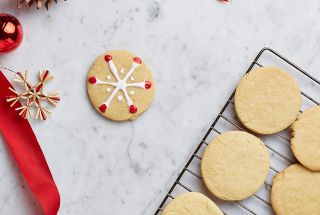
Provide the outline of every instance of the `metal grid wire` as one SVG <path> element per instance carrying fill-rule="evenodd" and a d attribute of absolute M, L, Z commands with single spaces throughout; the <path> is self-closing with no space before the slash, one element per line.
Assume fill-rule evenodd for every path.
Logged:
<path fill-rule="evenodd" d="M 238 120 L 234 110 L 234 91 L 208 130 L 180 173 L 159 207 L 155 213 L 155 215 L 161 214 L 164 208 L 175 196 L 185 192 L 197 191 L 205 194 L 213 200 L 222 210 L 225 215 L 240 214 L 248 214 L 259 215 L 264 214 L 268 215 L 273 213 L 269 199 L 273 176 L 283 169 L 296 161 L 290 149 L 290 129 L 277 133 L 273 135 L 259 136 L 263 141 L 271 154 L 270 167 L 270 172 L 264 186 L 256 193 L 251 197 L 242 201 L 235 201 L 229 202 L 220 200 L 208 193 L 203 183 L 199 168 L 202 154 L 205 148 L 212 139 L 221 133 L 228 130 L 240 130 L 250 132 L 245 129 Z M 263 48 L 254 59 L 246 73 L 255 67 L 261 67 L 264 65 L 274 65 L 285 69 L 293 75 L 302 89 L 301 94 L 303 99 L 301 112 L 307 108 L 315 105 L 319 105 L 319 98 L 316 99 L 316 94 L 319 97 L 320 81 L 306 72 L 286 58 L 281 55 L 272 49 L 268 48 Z M 310 95 L 311 91 L 315 95 Z M 268 62 L 261 63 L 264 60 Z"/>

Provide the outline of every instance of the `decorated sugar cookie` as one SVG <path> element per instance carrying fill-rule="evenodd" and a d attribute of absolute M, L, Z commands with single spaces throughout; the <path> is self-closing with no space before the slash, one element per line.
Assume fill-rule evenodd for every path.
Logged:
<path fill-rule="evenodd" d="M 105 53 L 96 59 L 88 74 L 87 84 L 88 94 L 92 104 L 99 113 L 105 117 L 117 121 L 132 120 L 145 111 L 150 105 L 153 99 L 155 91 L 154 80 L 150 71 L 147 66 L 143 63 L 142 59 L 129 52 L 117 50 Z"/>

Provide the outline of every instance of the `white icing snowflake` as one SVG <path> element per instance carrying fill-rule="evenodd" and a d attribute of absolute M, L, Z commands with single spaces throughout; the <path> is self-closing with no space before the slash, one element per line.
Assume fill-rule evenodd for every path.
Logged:
<path fill-rule="evenodd" d="M 129 96 L 127 91 L 127 87 L 135 87 L 139 88 L 150 89 L 151 87 L 151 82 L 147 81 L 140 82 L 134 83 L 127 83 L 127 81 L 131 76 L 137 67 L 141 65 L 142 62 L 140 58 L 137 57 L 133 58 L 133 62 L 132 66 L 129 71 L 125 74 L 124 78 L 120 79 L 118 72 L 118 71 L 112 60 L 112 56 L 110 55 L 106 55 L 105 58 L 106 61 L 109 65 L 109 67 L 113 75 L 116 79 L 116 82 L 108 82 L 99 80 L 97 77 L 93 76 L 89 78 L 89 82 L 92 84 L 99 85 L 106 85 L 115 87 L 112 92 L 111 94 L 105 102 L 99 106 L 99 108 L 101 112 L 106 112 L 107 109 L 117 93 L 121 90 L 123 93 L 125 97 L 127 104 L 129 108 L 129 112 L 133 114 L 137 112 L 137 108 L 133 103 L 133 102 Z M 124 71 L 123 67 L 120 71 L 122 74 Z"/>

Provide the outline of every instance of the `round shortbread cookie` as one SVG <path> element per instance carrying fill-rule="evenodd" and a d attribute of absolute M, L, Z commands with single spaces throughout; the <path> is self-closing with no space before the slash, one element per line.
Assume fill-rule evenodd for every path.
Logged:
<path fill-rule="evenodd" d="M 261 186 L 264 182 L 269 172 L 269 153 L 262 141 L 258 138 L 246 132 L 238 131 L 229 131 L 217 136 L 207 147 L 204 152 L 201 163 L 201 171 L 205 185 L 212 194 L 223 200 L 242 200 L 254 194 Z"/>
<path fill-rule="evenodd" d="M 320 128 L 320 106 L 316 106 L 303 112 L 299 117 L 297 121 L 293 123 L 292 127 L 293 133 L 293 137 L 291 140 L 291 147 L 295 156 L 300 163 L 311 170 L 316 171 L 320 171 L 320 132 L 319 134 Z"/>
<path fill-rule="evenodd" d="M 277 215 L 320 215 L 320 172 L 314 172 L 307 169 L 299 164 L 293 164 L 287 168 L 283 171 L 277 174 L 273 179 L 273 183 L 271 193 L 271 203 L 274 210 Z"/>
<path fill-rule="evenodd" d="M 299 87 L 291 75 L 287 72 L 278 68 L 272 67 L 263 67 L 254 69 L 244 76 L 237 87 L 235 95 L 235 110 L 241 122 L 249 129 L 254 132 L 261 134 L 272 134 L 280 131 L 290 126 L 296 119 L 301 106 L 301 96 Z"/>
<path fill-rule="evenodd" d="M 139 115 L 143 113 L 150 105 L 154 97 L 155 92 L 154 81 L 151 72 L 141 59 L 129 52 L 125 51 L 115 50 L 106 53 L 98 57 L 90 69 L 88 74 L 87 85 L 88 94 L 92 104 L 99 113 L 105 117 L 116 121 L 131 120 L 135 119 Z"/>
<path fill-rule="evenodd" d="M 223 215 L 222 211 L 218 208 L 216 204 L 203 194 L 195 192 L 188 192 L 190 193 L 185 193 L 178 196 L 167 205 L 164 210 L 162 214 L 163 215 Z"/>

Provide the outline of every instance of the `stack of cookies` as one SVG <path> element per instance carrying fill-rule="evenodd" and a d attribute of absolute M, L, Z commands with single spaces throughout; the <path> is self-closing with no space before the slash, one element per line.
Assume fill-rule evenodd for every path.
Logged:
<path fill-rule="evenodd" d="M 235 95 L 235 110 L 240 121 L 251 133 L 240 131 L 228 131 L 217 136 L 204 151 L 201 163 L 201 172 L 205 186 L 217 198 L 228 201 L 238 201 L 248 198 L 259 190 L 268 176 L 270 164 L 269 152 L 264 144 L 255 134 L 268 135 L 277 133 L 289 127 L 292 129 L 291 149 L 299 163 L 293 164 L 275 176 L 271 190 L 271 202 L 274 212 L 278 215 L 320 215 L 320 107 L 316 106 L 304 111 L 300 115 L 301 103 L 302 99 L 300 89 L 293 77 L 287 72 L 281 69 L 273 67 L 263 67 L 254 69 L 244 76 L 237 87 Z M 175 198 L 165 209 L 163 214 L 192 215 L 192 214 L 215 215 L 223 214 L 211 200 L 201 194 L 192 192 L 188 194 L 183 194 Z"/>

